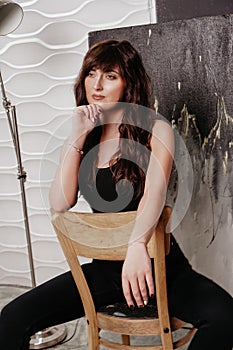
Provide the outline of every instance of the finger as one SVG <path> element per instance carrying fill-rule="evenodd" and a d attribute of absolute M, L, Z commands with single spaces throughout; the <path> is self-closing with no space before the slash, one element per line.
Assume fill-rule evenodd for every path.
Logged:
<path fill-rule="evenodd" d="M 151 272 L 147 274 L 146 277 L 146 281 L 150 297 L 151 295 L 152 297 L 155 293 L 155 290 L 153 277 Z"/>
<path fill-rule="evenodd" d="M 96 121 L 100 121 L 101 115 L 102 117 L 103 112 L 102 108 L 98 105 L 94 105 L 95 107 L 95 115 Z"/>
<path fill-rule="evenodd" d="M 83 115 L 82 115 L 85 120 L 85 118 L 88 119 L 90 118 L 90 112 L 88 106 L 89 105 L 86 105 L 82 106 L 81 110 L 83 113 Z"/>
<path fill-rule="evenodd" d="M 101 122 L 101 121 L 103 114 L 103 110 L 101 106 L 97 105 L 96 104 L 97 111 L 96 112 L 96 116 L 98 121 Z"/>
<path fill-rule="evenodd" d="M 102 110 L 100 106 L 95 104 L 91 104 L 93 105 L 90 105 L 91 113 L 91 120 L 96 123 L 98 121 L 100 116 L 102 112 Z"/>
<path fill-rule="evenodd" d="M 92 112 L 92 116 L 91 116 L 94 122 L 96 122 L 98 118 L 99 113 L 98 108 L 98 106 L 94 104 L 92 106 L 91 104 Z"/>
<path fill-rule="evenodd" d="M 91 105 L 86 105 L 87 111 L 86 116 L 92 123 L 96 124 L 102 112 L 102 110 L 100 106 L 95 104 L 89 104 Z"/>
<path fill-rule="evenodd" d="M 148 301 L 148 294 L 147 285 L 144 277 L 142 278 L 138 281 L 138 282 L 141 296 L 143 301 L 143 305 L 147 305 Z"/>
<path fill-rule="evenodd" d="M 84 105 L 85 106 L 80 106 L 75 108 L 74 111 L 73 115 L 75 118 L 80 117 L 84 118 L 85 116 L 86 118 L 86 112 L 87 114 L 86 110 L 86 106 Z"/>
<path fill-rule="evenodd" d="M 134 306 L 134 302 L 132 297 L 130 285 L 129 281 L 125 278 L 122 278 L 122 283 L 123 293 L 126 300 L 126 302 L 129 307 L 133 307 Z"/>
<path fill-rule="evenodd" d="M 94 109 L 93 105 L 87 105 L 86 108 L 87 112 L 86 117 L 93 123 L 95 122 L 94 113 Z"/>
<path fill-rule="evenodd" d="M 103 113 L 103 109 L 100 105 L 96 104 L 97 110 L 98 115 L 99 114 Z"/>
<path fill-rule="evenodd" d="M 131 289 L 133 297 L 138 307 L 140 307 L 144 306 L 143 300 L 141 294 L 139 284 L 137 278 L 136 280 L 132 280 L 131 283 Z"/>

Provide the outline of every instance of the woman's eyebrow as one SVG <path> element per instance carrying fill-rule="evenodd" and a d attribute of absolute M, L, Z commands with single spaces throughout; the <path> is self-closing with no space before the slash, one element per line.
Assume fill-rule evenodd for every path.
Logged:
<path fill-rule="evenodd" d="M 105 72 L 109 73 L 112 72 L 117 74 L 120 75 L 120 72 L 118 70 L 112 69 L 110 69 Z"/>
<path fill-rule="evenodd" d="M 115 73 L 119 75 L 120 75 L 120 71 L 117 69 L 116 69 L 112 68 L 114 69 L 110 68 L 105 70 L 105 69 L 98 68 L 94 66 L 95 67 L 93 67 L 88 71 L 95 71 L 99 69 L 105 72 L 105 73 L 109 73 L 113 72 L 111 73 Z"/>

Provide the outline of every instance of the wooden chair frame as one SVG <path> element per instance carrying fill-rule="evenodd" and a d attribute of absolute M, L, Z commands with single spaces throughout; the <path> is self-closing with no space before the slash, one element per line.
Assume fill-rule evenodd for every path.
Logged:
<path fill-rule="evenodd" d="M 158 311 L 158 318 L 138 319 L 117 317 L 96 311 L 90 291 L 77 256 L 105 260 L 124 260 L 126 254 L 128 241 L 136 218 L 136 212 L 108 213 L 80 213 L 68 211 L 64 213 L 59 213 L 52 210 L 52 222 L 69 265 L 82 300 L 88 325 L 88 350 L 97 350 L 101 344 L 110 349 L 131 349 L 129 335 L 151 335 L 160 334 L 162 345 L 156 346 L 134 346 L 135 349 L 160 350 L 170 350 L 178 348 L 189 341 L 194 333 L 195 329 L 191 329 L 184 337 L 173 343 L 172 340 L 172 331 L 182 328 L 186 323 L 176 318 L 172 318 L 170 323 L 167 300 L 165 254 L 168 254 L 170 243 L 170 235 L 164 232 L 170 218 L 171 209 L 166 206 L 163 211 L 156 228 L 148 245 L 148 250 L 151 258 L 154 258 L 155 279 L 156 287 L 156 295 Z M 100 337 L 100 331 L 102 329 L 121 334 L 123 344 L 116 343 L 107 340 Z"/>

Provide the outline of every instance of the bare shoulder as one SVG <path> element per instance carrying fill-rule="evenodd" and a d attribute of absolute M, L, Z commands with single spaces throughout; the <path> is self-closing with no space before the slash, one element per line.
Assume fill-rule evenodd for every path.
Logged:
<path fill-rule="evenodd" d="M 152 131 L 151 146 L 153 150 L 153 146 L 154 146 L 158 147 L 158 143 L 163 144 L 164 144 L 168 147 L 169 145 L 173 147 L 174 139 L 174 135 L 172 127 L 168 121 L 159 119 L 157 120 L 156 120 L 153 126 Z"/>

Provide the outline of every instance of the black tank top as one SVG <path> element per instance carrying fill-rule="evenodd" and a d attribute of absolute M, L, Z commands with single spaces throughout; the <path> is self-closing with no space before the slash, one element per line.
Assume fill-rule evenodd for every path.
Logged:
<path fill-rule="evenodd" d="M 112 212 L 133 211 L 137 210 L 141 197 L 136 197 L 134 194 L 134 190 L 132 186 L 128 184 L 131 187 L 121 192 L 121 186 L 118 187 L 116 183 L 110 167 L 104 168 L 96 168 L 96 182 L 91 185 L 86 184 L 84 180 L 82 183 L 81 192 L 87 201 L 94 212 Z"/>
<path fill-rule="evenodd" d="M 104 168 L 98 168 L 96 175 L 96 182 L 95 186 L 100 197 L 101 198 L 106 201 L 106 205 L 104 208 L 104 212 L 112 212 L 111 207 L 111 203 L 117 199 L 118 195 L 116 188 L 116 184 L 112 173 L 110 167 Z M 184 255 L 176 241 L 173 235 L 171 233 L 171 247 L 169 255 L 166 258 L 167 273 L 168 281 L 171 283 L 174 278 L 174 275 L 178 275 L 191 268 L 191 267 L 187 259 Z M 89 204 L 94 212 L 103 212 L 97 208 L 96 200 L 95 199 L 93 193 L 88 186 L 83 186 L 82 190 L 82 194 Z M 133 196 L 132 198 L 125 207 L 117 211 L 132 211 L 137 210 L 141 198 L 136 198 Z M 95 261 L 95 263 L 101 264 L 102 268 L 106 269 L 110 268 L 116 269 L 120 271 L 123 262 L 117 262 Z M 126 200 L 128 199 L 126 193 Z"/>

